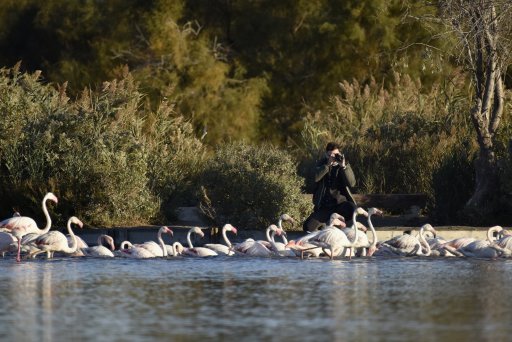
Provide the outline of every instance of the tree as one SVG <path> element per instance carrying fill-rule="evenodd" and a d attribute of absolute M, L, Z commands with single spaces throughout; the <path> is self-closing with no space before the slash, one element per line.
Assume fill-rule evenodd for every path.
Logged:
<path fill-rule="evenodd" d="M 473 194 L 466 204 L 467 209 L 491 209 L 499 191 L 499 181 L 497 161 L 495 146 L 495 137 L 502 117 L 504 105 L 504 88 L 503 79 L 510 61 L 512 45 L 510 38 L 512 33 L 512 26 L 510 20 L 512 1 L 508 0 L 450 0 L 439 3 L 439 16 L 446 27 L 456 35 L 458 44 L 455 49 L 458 62 L 468 71 L 472 78 L 474 98 L 470 114 L 477 136 L 479 152 L 475 162 L 475 189 Z"/>

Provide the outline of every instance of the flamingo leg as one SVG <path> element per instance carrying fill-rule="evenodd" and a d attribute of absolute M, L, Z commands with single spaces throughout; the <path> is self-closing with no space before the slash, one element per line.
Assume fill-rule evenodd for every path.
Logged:
<path fill-rule="evenodd" d="M 16 261 L 19 262 L 21 261 L 21 239 L 18 239 L 18 245 L 17 254 Z"/>

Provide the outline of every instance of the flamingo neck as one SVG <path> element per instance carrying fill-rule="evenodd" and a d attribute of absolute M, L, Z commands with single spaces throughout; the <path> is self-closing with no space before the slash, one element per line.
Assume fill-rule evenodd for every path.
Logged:
<path fill-rule="evenodd" d="M 370 247 L 376 247 L 378 240 L 376 232 L 372 222 L 371 219 L 372 214 L 369 214 L 368 217 L 368 224 L 372 233 L 372 242 L 370 245 Z"/>
<path fill-rule="evenodd" d="M 288 241 L 285 235 L 283 233 L 281 236 L 282 240 L 285 245 L 288 244 Z M 283 222 L 282 218 L 279 218 L 278 222 L 278 226 L 280 229 L 284 229 L 282 227 L 282 222 Z"/>
<path fill-rule="evenodd" d="M 42 229 L 37 229 L 39 230 L 38 234 L 40 235 L 48 233 L 51 227 L 52 222 L 46 204 L 47 199 L 46 196 L 43 200 L 42 205 L 43 212 L 45 216 L 46 220 L 46 226 Z"/>
<path fill-rule="evenodd" d="M 133 247 L 132 243 L 129 241 L 123 241 L 120 245 L 120 249 L 127 249 Z"/>
<path fill-rule="evenodd" d="M 493 235 L 494 232 L 500 232 L 504 229 L 502 227 L 498 226 L 492 226 L 494 227 L 490 227 L 487 231 L 487 240 L 491 242 L 494 240 Z"/>
<path fill-rule="evenodd" d="M 225 243 L 228 247 L 231 247 L 232 245 L 228 238 L 227 239 L 226 228 L 227 227 L 223 227 L 222 232 L 222 236 Z"/>
<path fill-rule="evenodd" d="M 180 242 L 176 242 L 172 244 L 173 256 L 177 256 L 181 253 L 178 252 L 178 247 L 182 247 L 180 248 L 183 249 L 183 247 Z"/>
<path fill-rule="evenodd" d="M 98 246 L 102 246 L 102 244 L 104 237 L 105 236 L 101 235 L 99 236 L 98 236 L 97 240 L 97 244 Z"/>
<path fill-rule="evenodd" d="M 430 246 L 426 240 L 424 236 L 424 229 L 422 226 L 419 233 L 420 247 L 420 253 L 426 256 L 428 256 L 431 254 L 431 250 Z M 421 249 L 421 244 L 425 245 L 426 251 L 424 254 Z"/>
<path fill-rule="evenodd" d="M 272 251 L 277 252 L 278 254 L 279 250 L 278 247 L 276 245 L 274 239 L 275 235 L 275 231 L 273 229 L 271 233 L 271 239 L 270 237 L 269 241 L 272 247 Z"/>
<path fill-rule="evenodd" d="M 158 232 L 158 239 L 157 239 L 163 252 L 163 256 L 165 257 L 168 256 L 167 249 L 163 240 L 162 236 L 162 232 L 161 228 Z"/>
<path fill-rule="evenodd" d="M 192 233 L 189 229 L 189 232 L 187 234 L 187 241 L 189 248 L 194 248 L 192 244 L 191 237 L 191 233 Z"/>
<path fill-rule="evenodd" d="M 355 210 L 352 217 L 352 227 L 354 234 L 353 241 L 350 241 L 350 242 L 352 246 L 355 245 L 355 244 L 357 240 L 357 224 L 356 224 L 358 213 L 357 215 L 357 210 Z"/>
<path fill-rule="evenodd" d="M 68 222 L 67 227 L 68 232 L 72 239 L 72 241 L 71 246 L 69 246 L 62 252 L 69 254 L 76 253 L 78 244 L 76 236 L 73 231 L 71 227 L 71 222 Z"/>
<path fill-rule="evenodd" d="M 271 242 L 272 240 L 271 235 L 270 237 L 270 233 L 271 229 L 269 228 L 267 228 L 266 231 L 266 235 L 267 241 Z"/>

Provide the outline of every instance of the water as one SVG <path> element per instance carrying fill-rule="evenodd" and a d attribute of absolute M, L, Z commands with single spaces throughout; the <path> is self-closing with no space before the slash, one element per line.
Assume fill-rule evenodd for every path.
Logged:
<path fill-rule="evenodd" d="M 0 330 L 6 341 L 187 341 L 200 339 L 234 341 L 278 340 L 315 341 L 371 341 L 508 340 L 512 327 L 512 303 L 508 296 L 512 275 L 512 261 L 501 260 L 433 259 L 424 258 L 366 259 L 347 261 L 238 258 L 219 257 L 206 259 L 133 260 L 119 259 L 110 260 L 73 258 L 16 262 L 12 259 L 0 259 Z"/>

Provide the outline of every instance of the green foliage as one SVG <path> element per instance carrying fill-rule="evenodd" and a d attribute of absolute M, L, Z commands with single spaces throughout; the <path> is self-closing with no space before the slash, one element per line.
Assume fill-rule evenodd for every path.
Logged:
<path fill-rule="evenodd" d="M 75 215 L 92 225 L 131 225 L 145 223 L 158 216 L 159 210 L 166 214 L 166 205 L 178 194 L 182 184 L 196 172 L 190 165 L 196 165 L 201 155 L 201 143 L 194 137 L 190 123 L 180 118 L 167 104 L 162 103 L 154 114 L 141 106 L 144 100 L 130 74 L 118 81 L 105 82 L 101 91 L 94 92 L 86 88 L 76 101 L 69 101 L 63 86 L 58 90 L 37 80 L 39 74 L 22 74 L 15 70 L 3 69 L 0 78 L 0 110 L 5 119 L 0 122 L 6 133 L 0 141 L 0 159 L 2 170 L 1 189 L 19 197 L 28 196 L 36 199 L 50 189 L 60 197 L 58 212 L 64 221 L 69 215 Z"/>
<path fill-rule="evenodd" d="M 468 190 L 473 188 L 471 169 L 471 164 L 476 147 L 472 139 L 472 125 L 467 119 L 468 98 L 464 93 L 464 81 L 455 77 L 449 82 L 435 85 L 427 91 L 421 84 L 405 75 L 396 74 L 393 83 L 386 89 L 374 82 L 362 86 L 357 81 L 341 83 L 342 94 L 333 98 L 331 111 L 327 113 L 318 112 L 307 119 L 303 135 L 304 148 L 310 152 L 309 158 L 313 160 L 324 147 L 326 142 L 332 140 L 340 143 L 358 178 L 358 193 L 427 193 L 438 211 L 447 212 L 442 206 L 459 206 L 468 199 Z M 450 186 L 442 186 L 448 182 L 453 182 Z M 454 182 L 453 176 L 458 178 L 458 182 Z M 461 141 L 468 142 L 461 146 Z"/>
<path fill-rule="evenodd" d="M 208 211 L 209 215 L 218 224 L 229 222 L 236 226 L 251 229 L 262 229 L 275 222 L 282 213 L 288 213 L 300 223 L 312 209 L 310 201 L 303 196 L 301 191 L 302 181 L 295 173 L 295 164 L 288 153 L 268 145 L 260 146 L 253 146 L 242 144 L 228 144 L 218 149 L 212 159 L 208 161 L 208 165 L 201 178 L 203 189 L 202 206 Z"/>

